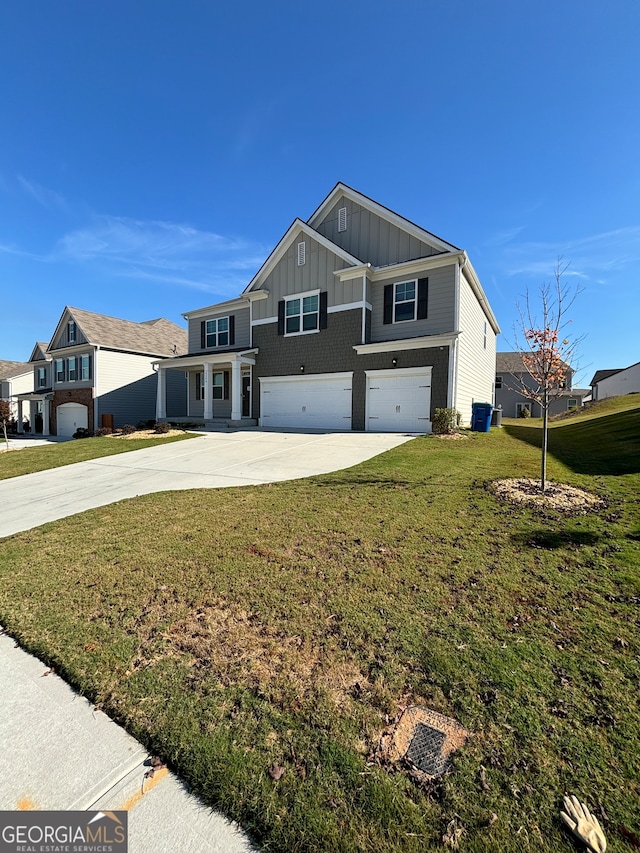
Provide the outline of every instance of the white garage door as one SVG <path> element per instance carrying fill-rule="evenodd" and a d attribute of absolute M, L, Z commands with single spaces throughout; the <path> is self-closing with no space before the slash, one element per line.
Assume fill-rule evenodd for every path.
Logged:
<path fill-rule="evenodd" d="M 367 408 L 366 429 L 372 431 L 414 432 L 423 433 L 431 431 L 430 413 L 431 377 L 431 367 L 419 368 L 367 371 Z"/>
<path fill-rule="evenodd" d="M 57 407 L 56 413 L 57 421 L 57 436 L 72 436 L 78 428 L 88 428 L 88 411 L 87 406 L 76 403 L 66 403 Z"/>
<path fill-rule="evenodd" d="M 352 372 L 336 374 L 321 374 L 313 376 L 295 376 L 260 378 L 260 397 L 261 425 L 266 427 L 309 428 L 344 430 L 351 430 L 352 392 Z"/>

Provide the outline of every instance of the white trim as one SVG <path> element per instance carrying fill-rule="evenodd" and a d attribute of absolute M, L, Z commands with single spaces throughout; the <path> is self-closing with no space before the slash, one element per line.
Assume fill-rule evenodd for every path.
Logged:
<path fill-rule="evenodd" d="M 458 251 L 457 247 L 444 241 L 401 216 L 344 184 L 339 182 L 315 211 L 307 221 L 312 228 L 321 220 L 326 210 L 335 204 L 337 197 L 342 195 L 357 204 L 365 208 L 421 240 L 443 251 Z"/>
<path fill-rule="evenodd" d="M 284 337 L 290 337 L 320 332 L 320 289 L 313 290 L 287 295 L 283 297 L 285 305 L 284 328 Z M 303 307 L 303 300 L 317 295 L 318 299 L 317 310 L 314 312 L 307 312 L 307 314 L 317 314 L 317 328 L 304 330 L 302 327 L 304 314 Z M 287 322 L 288 316 L 298 316 L 300 321 L 300 329 L 295 332 L 287 332 Z M 300 303 L 300 310 L 298 315 L 287 315 L 286 311 L 287 303 L 298 299 Z"/>
<path fill-rule="evenodd" d="M 210 317 L 204 320 L 204 336 L 205 350 L 217 349 L 222 346 L 233 346 L 230 343 L 230 314 L 223 314 L 222 316 Z M 227 319 L 227 329 L 220 332 L 218 329 L 218 322 Z M 207 330 L 207 323 L 216 323 L 216 329 L 215 333 L 209 333 Z M 207 344 L 207 338 L 209 334 L 215 334 L 216 343 L 211 345 Z M 218 343 L 219 334 L 227 334 L 227 343 Z"/>
<path fill-rule="evenodd" d="M 447 408 L 455 408 L 456 397 L 457 393 L 457 387 L 455 384 L 455 379 L 457 375 L 458 349 L 458 341 L 457 338 L 452 341 L 449 351 L 448 378 L 447 401 Z"/>
<path fill-rule="evenodd" d="M 339 232 L 345 232 L 347 229 L 347 206 L 338 209 L 337 230 Z"/>
<path fill-rule="evenodd" d="M 362 267 L 362 262 L 326 238 L 300 219 L 296 218 L 285 234 L 274 248 L 259 270 L 244 290 L 243 295 L 248 295 L 258 283 L 264 280 L 272 271 L 284 255 L 300 231 L 351 266 Z"/>
<path fill-rule="evenodd" d="M 410 322 L 415 322 L 418 318 L 418 279 L 410 279 L 393 282 L 392 324 L 393 325 Z M 396 292 L 399 285 L 414 284 L 414 296 L 413 300 L 404 300 L 399 304 L 404 304 L 413 301 L 414 310 L 413 312 L 414 316 L 403 320 L 396 320 L 396 305 L 400 303 L 396 303 Z"/>
<path fill-rule="evenodd" d="M 386 341 L 352 346 L 358 355 L 365 355 L 379 353 L 398 351 L 417 349 L 425 349 L 440 346 L 451 346 L 460 333 L 453 332 L 447 334 L 424 336 L 414 338 Z"/>
<path fill-rule="evenodd" d="M 90 380 L 92 384 L 94 396 L 94 430 L 98 428 L 99 400 L 98 373 L 98 352 L 100 349 L 100 345 L 95 345 L 93 351 L 93 357 L 91 367 L 92 374 Z"/>
<path fill-rule="evenodd" d="M 343 380 L 348 380 L 353 378 L 353 371 L 337 372 L 318 374 L 287 375 L 283 376 L 270 376 L 258 377 L 260 384 L 264 381 L 279 383 L 295 381 L 324 380 L 330 379 Z"/>
<path fill-rule="evenodd" d="M 297 266 L 302 266 L 306 264 L 306 241 L 302 241 L 298 242 L 296 250 Z"/>
<path fill-rule="evenodd" d="M 261 319 L 251 321 L 251 325 L 252 327 L 256 326 L 269 324 L 273 323 L 277 323 L 278 319 L 277 315 L 272 317 L 269 317 Z"/>
<path fill-rule="evenodd" d="M 249 349 L 241 352 L 214 352 L 196 355 L 190 357 L 170 358 L 154 361 L 153 364 L 164 370 L 174 368 L 186 370 L 190 368 L 203 366 L 207 364 L 220 364 L 231 363 L 238 361 L 242 364 L 254 365 L 257 349 Z"/>
<path fill-rule="evenodd" d="M 345 303 L 332 306 L 327 308 L 327 313 L 337 313 L 342 311 L 357 310 L 362 309 L 363 305 L 371 310 L 371 306 L 367 302 L 357 301 L 359 302 Z"/>
<path fill-rule="evenodd" d="M 362 279 L 362 313 L 361 336 L 361 344 L 364 345 L 366 341 L 366 312 L 368 305 L 366 298 L 366 294 L 367 278 L 366 274 L 363 274 Z M 372 307 L 368 307 L 372 312 Z"/>

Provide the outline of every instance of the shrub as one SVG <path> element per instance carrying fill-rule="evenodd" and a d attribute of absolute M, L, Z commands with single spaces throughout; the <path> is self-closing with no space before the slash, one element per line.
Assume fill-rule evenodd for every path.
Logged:
<path fill-rule="evenodd" d="M 148 419 L 146 420 L 140 420 L 136 425 L 137 430 L 148 430 L 156 428 L 156 419 Z"/>
<path fill-rule="evenodd" d="M 133 433 L 137 431 L 137 427 L 131 424 L 125 424 L 121 429 L 121 433 L 124 435 L 128 435 Z"/>
<path fill-rule="evenodd" d="M 110 435 L 112 434 L 112 429 L 109 427 L 102 427 L 98 429 L 97 429 L 94 434 L 96 437 L 100 437 Z"/>
<path fill-rule="evenodd" d="M 86 438 L 93 437 L 94 433 L 87 428 L 78 428 L 74 433 L 72 437 L 75 439 L 81 439 Z"/>
<path fill-rule="evenodd" d="M 160 422 L 156 423 L 154 432 L 157 434 L 165 434 L 169 432 L 172 428 L 171 424 L 167 422 Z"/>
<path fill-rule="evenodd" d="M 520 412 L 520 417 L 526 419 L 531 417 L 531 412 L 529 408 L 525 407 L 523 407 Z"/>
<path fill-rule="evenodd" d="M 453 433 L 460 421 L 460 413 L 454 408 L 436 408 L 434 414 L 432 425 L 433 434 L 448 434 Z"/>

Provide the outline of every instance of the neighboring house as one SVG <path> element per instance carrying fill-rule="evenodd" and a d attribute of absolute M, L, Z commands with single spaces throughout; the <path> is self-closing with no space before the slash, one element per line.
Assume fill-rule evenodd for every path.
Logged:
<path fill-rule="evenodd" d="M 188 356 L 160 361 L 157 418 L 165 418 L 172 405 L 163 380 L 167 369 L 184 368 L 189 374 L 189 416 L 208 420 L 222 418 L 236 424 L 254 418 L 264 427 L 429 432 L 435 407 L 454 407 L 460 411 L 463 424 L 470 424 L 473 401 L 491 401 L 495 371 L 495 341 L 500 329 L 467 253 L 339 182 L 307 221 L 296 219 L 239 297 L 186 313 L 189 333 Z"/>
<path fill-rule="evenodd" d="M 522 352 L 498 352 L 496 356 L 495 405 L 502 408 L 505 417 L 520 417 L 524 408 L 528 409 L 532 417 L 542 417 L 542 409 L 540 405 L 526 396 L 521 390 L 523 386 L 533 389 L 538 386 L 524 366 Z M 574 370 L 565 363 L 566 375 L 563 388 L 560 395 L 551 399 L 549 405 L 549 414 L 559 414 L 568 410 L 581 407 L 585 399 L 590 393 L 590 389 L 572 388 Z"/>
<path fill-rule="evenodd" d="M 12 416 L 16 421 L 18 417 L 18 408 L 17 403 L 13 398 L 19 393 L 30 390 L 32 386 L 32 373 L 31 364 L 27 362 L 6 361 L 0 360 L 0 399 L 8 400 L 10 403 Z"/>
<path fill-rule="evenodd" d="M 32 431 L 70 436 L 79 428 L 94 430 L 103 425 L 119 427 L 125 424 L 154 418 L 157 392 L 157 377 L 153 364 L 161 357 L 186 352 L 186 330 L 165 319 L 157 319 L 139 323 L 115 318 L 66 306 L 49 344 L 37 343 L 31 355 L 32 379 L 31 392 L 18 395 L 21 425 L 23 403 L 29 403 L 29 419 Z M 168 377 L 177 412 L 186 413 L 186 385 L 184 372 L 172 371 Z"/>
<path fill-rule="evenodd" d="M 640 393 L 640 362 L 623 369 L 597 370 L 590 383 L 592 391 L 592 398 L 594 402 L 608 397 L 624 395 L 630 393 Z"/>

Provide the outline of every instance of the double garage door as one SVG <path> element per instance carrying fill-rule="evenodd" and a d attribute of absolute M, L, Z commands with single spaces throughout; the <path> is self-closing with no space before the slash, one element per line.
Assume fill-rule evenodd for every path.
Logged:
<path fill-rule="evenodd" d="M 352 373 L 261 378 L 261 424 L 266 427 L 348 430 L 352 428 Z M 422 433 L 430 431 L 431 367 L 366 371 L 365 429 L 369 431 L 390 432 L 415 432 Z"/>

